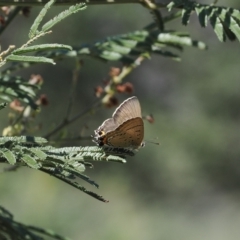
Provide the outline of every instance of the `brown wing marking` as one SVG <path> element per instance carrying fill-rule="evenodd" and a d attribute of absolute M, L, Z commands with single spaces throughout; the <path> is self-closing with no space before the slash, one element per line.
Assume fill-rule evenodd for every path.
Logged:
<path fill-rule="evenodd" d="M 144 134 L 144 127 L 142 118 L 138 117 L 137 118 L 131 119 L 125 122 L 112 132 L 107 133 L 105 137 L 106 137 L 107 141 L 106 144 L 114 147 L 125 148 L 131 148 L 136 149 L 140 147 L 143 140 Z"/>

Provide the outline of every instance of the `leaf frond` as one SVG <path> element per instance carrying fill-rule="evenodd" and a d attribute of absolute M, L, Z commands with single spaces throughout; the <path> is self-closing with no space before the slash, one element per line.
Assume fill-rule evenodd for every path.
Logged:
<path fill-rule="evenodd" d="M 26 239 L 31 240 L 44 240 L 43 236 L 46 237 L 51 237 L 52 239 L 61 240 L 71 240 L 68 238 L 60 235 L 51 230 L 28 225 L 15 221 L 13 215 L 7 210 L 4 207 L 0 206 L 0 239 L 4 240 L 13 239 L 22 240 Z"/>
<path fill-rule="evenodd" d="M 36 96 L 36 92 L 39 88 L 39 86 L 28 83 L 25 79 L 19 76 L 15 76 L 3 75 L 1 76 L 0 77 L 0 98 L 5 101 L 9 102 L 15 99 L 18 99 L 30 105 L 33 109 L 37 109 L 38 106 L 36 104 L 34 100 Z"/>
<path fill-rule="evenodd" d="M 122 163 L 126 163 L 126 156 L 132 156 L 135 154 L 130 150 L 126 149 L 106 147 L 107 148 L 101 148 L 96 146 L 82 147 L 70 147 L 56 148 L 50 145 L 46 146 L 42 145 L 47 142 L 44 138 L 38 137 L 20 136 L 22 137 L 0 137 L 0 162 L 4 162 L 16 167 L 23 166 L 27 166 L 31 168 L 36 169 L 49 174 L 67 183 L 72 186 L 97 199 L 104 202 L 108 202 L 103 197 L 87 189 L 79 184 L 76 180 L 81 179 L 90 184 L 98 188 L 98 184 L 82 173 L 88 168 L 93 166 L 89 161 L 112 161 Z"/>
<path fill-rule="evenodd" d="M 36 53 L 35 58 L 38 56 L 43 56 L 47 59 L 52 59 L 56 62 L 58 59 L 71 58 L 86 56 L 105 61 L 119 61 L 125 64 L 131 64 L 141 55 L 146 55 L 157 54 L 165 57 L 169 57 L 173 60 L 179 61 L 181 57 L 172 50 L 183 50 L 185 46 L 194 47 L 203 50 L 207 48 L 206 44 L 200 41 L 195 40 L 190 37 L 188 33 L 180 33 L 176 31 L 164 30 L 166 31 L 160 31 L 154 23 L 142 30 L 139 30 L 125 34 L 110 37 L 92 44 L 83 44 L 82 46 L 73 48 L 73 50 L 69 51 L 57 49 L 53 51 L 40 51 Z M 6 73 L 28 67 L 35 63 L 25 62 L 23 63 L 14 63 L 7 69 L 2 72 Z M 179 14 L 172 16 L 173 20 Z"/>
<path fill-rule="evenodd" d="M 70 8 L 62 12 L 58 15 L 46 23 L 42 26 L 42 32 L 46 32 L 47 31 L 55 25 L 64 19 L 72 14 L 77 13 L 79 11 L 86 9 L 86 4 L 84 3 L 80 3 L 73 6 L 69 7 Z"/>
<path fill-rule="evenodd" d="M 237 38 L 240 42 L 240 12 L 238 9 L 223 7 L 221 6 L 201 4 L 200 3 L 183 0 L 173 0 L 168 6 L 170 11 L 173 7 L 182 8 L 182 23 L 186 26 L 189 22 L 190 16 L 192 12 L 196 12 L 197 16 L 198 16 L 199 22 L 202 27 L 206 27 L 209 20 L 211 25 L 219 40 L 223 42 L 228 38 L 228 39 L 233 41 Z"/>

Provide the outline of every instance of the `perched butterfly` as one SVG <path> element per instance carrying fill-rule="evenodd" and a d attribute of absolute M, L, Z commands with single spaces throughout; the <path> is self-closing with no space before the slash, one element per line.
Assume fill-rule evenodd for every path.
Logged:
<path fill-rule="evenodd" d="M 141 107 L 137 97 L 133 96 L 133 97 L 127 99 L 116 109 L 111 118 L 104 121 L 100 127 L 93 132 L 95 133 L 93 141 L 100 146 L 108 146 L 116 148 L 138 149 L 144 146 L 143 140 L 144 136 L 144 126 L 141 114 Z"/>

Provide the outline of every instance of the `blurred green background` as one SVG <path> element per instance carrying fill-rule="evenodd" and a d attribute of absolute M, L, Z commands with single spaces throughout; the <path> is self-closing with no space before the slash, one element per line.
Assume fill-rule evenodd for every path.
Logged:
<path fill-rule="evenodd" d="M 201 28 L 194 14 L 188 27 L 182 26 L 179 19 L 168 24 L 166 28 L 190 32 L 193 38 L 206 42 L 209 48 L 206 52 L 187 47 L 181 55 L 182 62 L 175 62 L 159 56 L 152 56 L 151 60 L 146 61 L 125 79 L 135 85 L 134 93 L 141 102 L 143 116 L 152 113 L 155 119 L 155 124 L 145 123 L 145 139 L 150 140 L 158 137 L 160 147 L 149 143 L 124 165 L 112 163 L 99 162 L 94 164 L 94 168 L 85 173 L 101 185 L 97 191 L 84 183 L 86 187 L 102 195 L 111 201 L 107 204 L 102 203 L 46 174 L 25 168 L 13 173 L 0 173 L 0 204 L 15 214 L 16 220 L 29 224 L 52 229 L 73 239 L 89 239 L 120 240 L 124 239 L 155 240 L 200 240 L 204 239 L 219 240 L 237 240 L 240 234 L 240 99 L 239 59 L 240 53 L 239 42 L 220 43 L 214 33 L 211 27 L 205 29 Z M 42 42 L 53 42 L 75 45 L 94 42 L 103 38 L 140 29 L 152 21 L 150 13 L 141 5 L 130 5 L 91 6 L 56 26 L 52 35 L 47 36 Z M 43 136 L 61 121 L 66 112 L 74 64 L 74 60 L 64 60 L 55 66 L 49 65 L 35 66 L 18 73 L 27 78 L 33 73 L 42 75 L 45 82 L 41 92 L 48 94 L 50 105 L 43 108 L 36 121 L 42 124 L 42 130 L 35 134 Z M 81 71 L 72 115 L 87 107 L 95 100 L 94 87 L 101 84 L 106 77 L 111 66 L 121 66 L 117 63 L 105 63 L 90 59 L 84 59 L 84 65 Z M 17 17 L 0 39 L 3 50 L 10 44 L 20 45 L 26 42 L 29 27 L 41 8 L 33 8 L 29 18 Z M 80 133 L 85 125 L 84 135 L 89 136 L 104 120 L 112 115 L 114 108 L 101 110 L 75 123 L 68 128 L 69 133 Z M 239 9 L 239 0 L 221 0 L 218 4 Z M 0 111 L 0 125 L 2 130 L 8 123 L 7 114 L 9 109 Z M 90 140 L 73 144 L 86 145 L 94 145 Z M 64 8 L 56 7 L 49 18 Z M 130 97 L 121 95 L 120 101 Z"/>

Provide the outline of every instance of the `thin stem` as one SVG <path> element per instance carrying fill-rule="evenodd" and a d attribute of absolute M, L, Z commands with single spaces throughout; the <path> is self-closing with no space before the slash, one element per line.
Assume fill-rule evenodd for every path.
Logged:
<path fill-rule="evenodd" d="M 44 32 L 39 32 L 39 34 L 38 34 L 32 38 L 28 40 L 28 42 L 22 45 L 19 49 L 23 49 L 34 42 L 35 41 L 39 38 L 46 35 L 47 34 L 51 34 L 52 33 L 51 29 L 50 31 Z"/>
<path fill-rule="evenodd" d="M 76 60 L 76 66 L 73 72 L 72 81 L 70 92 L 69 99 L 69 103 L 67 109 L 67 111 L 65 119 L 69 119 L 68 118 L 71 112 L 74 101 L 75 94 L 77 82 L 78 82 L 79 73 L 81 68 L 81 64 L 78 58 Z"/>
<path fill-rule="evenodd" d="M 42 0 L 38 1 L 34 0 L 18 0 L 16 3 L 16 0 L 1 0 L 0 5 L 1 6 L 7 6 L 11 5 L 18 6 L 41 6 L 47 3 L 50 0 Z M 97 4 L 118 4 L 135 3 L 142 3 L 142 0 L 117 0 L 113 1 L 99 0 L 84 0 L 86 1 L 81 1 L 87 3 L 88 5 Z M 57 0 L 55 4 L 56 5 L 71 5 L 79 3 L 80 2 L 82 2 L 78 0 Z"/>
<path fill-rule="evenodd" d="M 6 61 L 5 58 L 4 61 L 2 57 L 6 55 L 12 51 L 15 47 L 14 45 L 10 45 L 7 50 L 4 51 L 0 53 L 0 67 L 2 67 L 6 62 Z"/>
<path fill-rule="evenodd" d="M 79 119 L 79 118 L 84 116 L 88 114 L 95 108 L 95 109 L 101 105 L 101 103 L 98 99 L 96 102 L 92 104 L 92 105 L 81 112 L 77 114 L 73 117 L 70 119 L 65 119 L 54 129 L 50 132 L 45 135 L 44 138 L 48 139 L 53 135 L 55 134 L 63 128 L 74 122 Z"/>
<path fill-rule="evenodd" d="M 154 10 L 151 10 L 151 12 L 153 15 L 155 21 L 159 29 L 159 30 L 164 31 L 164 23 L 162 15 L 160 11 L 161 10 L 156 9 L 152 9 Z"/>
<path fill-rule="evenodd" d="M 25 106 L 25 107 L 21 113 L 19 115 L 13 122 L 11 125 L 12 126 L 16 125 L 23 117 L 24 111 L 26 110 L 27 106 Z"/>
<path fill-rule="evenodd" d="M 181 11 L 176 11 L 178 12 L 175 12 L 163 17 L 163 23 L 166 23 L 173 20 L 173 19 L 177 19 L 177 18 L 181 17 L 182 13 Z M 145 30 L 149 30 L 157 28 L 156 27 L 156 22 L 154 22 L 144 27 Z"/>
<path fill-rule="evenodd" d="M 127 66 L 124 66 L 120 74 L 119 75 L 114 77 L 113 82 L 116 84 L 118 84 L 122 82 L 122 78 L 123 79 L 129 74 L 137 67 L 141 64 L 142 61 L 146 59 L 146 55 L 145 57 L 144 54 L 141 54 L 133 63 Z"/>

